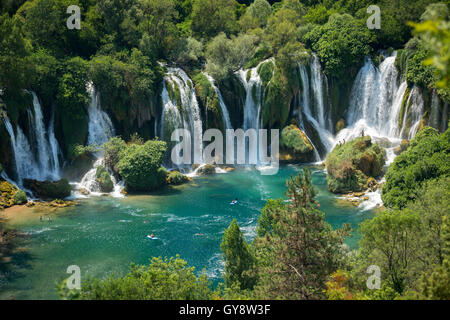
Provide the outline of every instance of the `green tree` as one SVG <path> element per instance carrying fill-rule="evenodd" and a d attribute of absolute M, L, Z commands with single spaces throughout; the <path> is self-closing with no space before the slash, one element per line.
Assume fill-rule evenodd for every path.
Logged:
<path fill-rule="evenodd" d="M 240 19 L 239 22 L 243 30 L 244 31 L 248 31 L 247 30 L 265 26 L 269 17 L 271 13 L 271 7 L 267 0 L 255 0 L 247 9 Z"/>
<path fill-rule="evenodd" d="M 396 292 L 402 294 L 406 286 L 412 283 L 411 278 L 408 278 L 408 269 L 413 262 L 417 259 L 417 248 L 415 239 L 420 231 L 420 219 L 417 213 L 406 209 L 401 211 L 397 210 L 390 210 L 379 214 L 372 219 L 364 221 L 361 225 L 361 230 L 360 251 L 364 261 L 366 262 L 366 268 L 370 265 L 376 265 L 380 267 L 382 275 L 387 275 L 386 279 L 391 282 Z"/>
<path fill-rule="evenodd" d="M 225 282 L 227 287 L 231 287 L 235 285 L 239 286 L 241 290 L 253 289 L 256 279 L 253 273 L 252 274 L 255 260 L 251 253 L 249 246 L 245 241 L 244 237 L 237 223 L 236 219 L 233 219 L 228 228 L 224 233 L 222 242 L 220 246 L 224 256 L 225 265 L 224 276 Z"/>
<path fill-rule="evenodd" d="M 125 151 L 121 152 L 121 155 L 118 167 L 120 175 L 124 178 L 128 189 L 134 191 L 147 191 L 156 189 L 165 183 L 166 177 L 166 170 L 161 165 L 167 148 L 165 141 L 151 140 L 142 145 L 131 144 Z"/>
<path fill-rule="evenodd" d="M 67 299 L 90 300 L 204 300 L 211 299 L 212 293 L 209 283 L 205 274 L 201 274 L 198 278 L 194 273 L 195 267 L 187 267 L 187 262 L 177 257 L 168 259 L 156 258 L 152 258 L 148 266 L 131 265 L 129 273 L 120 278 L 110 277 L 104 280 L 94 279 L 90 279 L 82 283 L 82 287 L 80 292 L 75 294 L 67 291 L 64 281 L 58 288 L 59 293 L 61 297 Z"/>
<path fill-rule="evenodd" d="M 344 228 L 335 230 L 325 221 L 323 213 L 318 210 L 314 199 L 316 192 L 311 183 L 311 172 L 305 169 L 295 177 L 291 178 L 287 183 L 288 187 L 287 195 L 290 202 L 284 205 L 276 204 L 271 215 L 271 231 L 262 238 L 257 238 L 254 243 L 258 262 L 258 270 L 259 280 L 255 288 L 255 293 L 258 297 L 272 299 L 319 299 L 324 297 L 324 292 L 329 275 L 338 269 L 343 263 L 343 249 L 342 245 L 345 237 L 350 231 L 346 224 Z M 268 230 L 266 226 L 258 230 Z"/>
<path fill-rule="evenodd" d="M 235 32 L 236 18 L 236 13 L 237 3 L 233 0 L 195 0 L 193 4 L 192 13 L 192 21 L 191 26 L 192 30 L 196 36 L 206 38 L 211 38 L 222 32 L 229 34 Z"/>
<path fill-rule="evenodd" d="M 23 29 L 23 24 L 18 17 L 10 18 L 7 13 L 0 16 L 0 65 L 2 66 L 0 69 L 0 85 L 8 94 L 8 91 L 17 91 L 26 86 L 27 80 L 27 58 L 30 53 L 31 47 L 28 41 L 24 38 Z"/>
<path fill-rule="evenodd" d="M 411 142 L 410 147 L 404 152 L 398 156 L 390 166 L 386 174 L 386 182 L 382 189 L 382 198 L 385 206 L 395 208 L 402 208 L 406 206 L 408 202 L 416 199 L 425 181 L 443 176 L 448 176 L 450 172 L 450 130 L 447 129 L 443 134 L 439 134 L 436 129 L 429 127 L 424 127 Z"/>
<path fill-rule="evenodd" d="M 347 14 L 332 14 L 327 23 L 321 26 L 316 26 L 304 36 L 307 46 L 313 49 L 317 54 L 324 68 L 325 73 L 334 77 L 342 77 L 346 74 L 354 75 L 358 71 L 362 64 L 365 56 L 371 53 L 372 50 L 370 46 L 371 40 L 369 30 L 364 23 L 355 19 L 351 16 Z"/>
<path fill-rule="evenodd" d="M 243 34 L 229 39 L 224 33 L 220 33 L 208 43 L 206 54 L 207 63 L 206 70 L 213 78 L 219 81 L 228 78 L 236 71 L 243 67 L 250 59 L 254 55 L 255 49 L 255 36 Z"/>
<path fill-rule="evenodd" d="M 426 47 L 430 52 L 423 62 L 426 65 L 433 66 L 438 79 L 436 86 L 442 90 L 445 90 L 447 96 L 450 95 L 448 88 L 450 84 L 450 26 L 448 5 L 444 3 L 437 3 L 428 6 L 421 18 L 422 22 L 417 24 L 413 23 L 411 24 L 414 28 L 415 33 L 422 39 Z"/>

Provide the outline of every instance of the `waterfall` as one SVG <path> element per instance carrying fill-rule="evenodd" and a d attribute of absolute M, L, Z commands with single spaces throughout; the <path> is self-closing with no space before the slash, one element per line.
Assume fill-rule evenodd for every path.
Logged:
<path fill-rule="evenodd" d="M 90 95 L 90 104 L 88 110 L 89 119 L 88 128 L 88 145 L 96 145 L 100 146 L 105 143 L 109 141 L 109 138 L 113 137 L 115 133 L 113 125 L 107 113 L 101 110 L 100 103 L 100 98 L 99 94 L 92 83 L 88 83 L 87 89 Z"/>
<path fill-rule="evenodd" d="M 162 138 L 166 141 L 170 143 L 170 136 L 173 129 L 180 128 L 188 129 L 194 142 L 192 150 L 194 163 L 202 164 L 203 162 L 202 146 L 203 148 L 202 133 L 203 127 L 198 102 L 195 93 L 194 85 L 191 80 L 183 70 L 179 68 L 173 68 L 169 67 L 166 75 L 164 79 L 164 86 L 162 95 L 163 105 L 163 111 L 161 117 L 160 129 Z M 171 98 L 167 89 L 170 85 L 171 92 L 180 94 L 177 102 L 176 95 Z"/>
<path fill-rule="evenodd" d="M 58 180 L 60 177 L 59 157 L 59 145 L 54 134 L 54 114 L 52 111 L 52 116 L 49 125 L 48 131 L 45 130 L 42 109 L 38 98 L 36 94 L 32 91 L 34 116 L 30 111 L 29 113 L 30 121 L 33 134 L 32 136 L 35 140 L 35 144 L 37 153 L 37 159 L 38 165 L 41 171 L 41 179 L 47 180 L 45 179 Z"/>
<path fill-rule="evenodd" d="M 325 153 L 330 152 L 334 144 L 334 138 L 331 132 L 328 131 L 326 127 L 325 113 L 323 100 L 323 96 L 326 94 L 323 90 L 321 70 L 317 58 L 312 57 L 310 65 L 311 75 L 311 82 L 307 71 L 306 66 L 302 64 L 298 64 L 301 82 L 301 102 L 300 109 L 297 113 L 300 127 L 307 135 L 308 133 L 304 123 L 305 119 L 312 126 L 319 136 L 321 144 L 325 147 Z M 317 107 L 318 112 L 316 112 L 314 116 L 311 110 L 311 105 L 313 101 Z M 317 149 L 313 144 L 315 151 L 317 162 L 323 158 L 318 153 Z M 314 83 L 314 85 L 310 87 L 310 83 Z"/>
<path fill-rule="evenodd" d="M 219 100 L 220 107 L 221 107 L 224 129 L 232 129 L 232 127 L 228 110 L 220 91 L 216 85 L 215 86 L 214 80 L 211 76 L 205 73 L 204 75 L 206 76 L 217 95 Z"/>
<path fill-rule="evenodd" d="M 416 86 L 414 86 L 411 91 L 406 104 L 407 108 L 404 114 L 403 125 L 400 133 L 401 137 L 407 137 L 407 139 L 412 139 L 417 132 L 422 119 L 422 116 L 424 112 L 424 103 L 422 95 L 419 88 Z M 410 118 L 410 128 L 407 134 L 408 119 L 408 115 Z"/>
<path fill-rule="evenodd" d="M 397 123 L 399 122 L 394 120 L 400 110 L 401 100 L 406 89 L 406 85 L 402 84 L 398 89 L 397 82 L 398 73 L 394 64 L 395 60 L 395 55 L 388 57 L 380 64 L 379 68 L 375 67 L 370 59 L 367 59 L 365 64 L 358 73 L 353 87 L 351 92 L 349 108 L 347 114 L 347 122 L 348 126 L 353 126 L 361 120 L 365 123 L 360 122 L 359 127 L 365 126 L 371 129 L 376 136 L 381 136 L 388 137 L 394 134 L 397 130 Z M 358 136 L 358 132 L 352 132 Z M 398 97 L 400 99 L 395 101 Z"/>
<path fill-rule="evenodd" d="M 256 67 L 249 69 L 240 69 L 237 73 L 244 87 L 246 92 L 246 96 L 244 105 L 244 109 L 243 130 L 245 131 L 250 128 L 258 130 L 261 126 L 262 89 L 262 82 L 260 77 L 258 71 L 259 66 L 269 61 L 273 62 L 270 58 L 259 63 Z M 248 74 L 250 76 L 248 79 Z"/>
<path fill-rule="evenodd" d="M 311 87 L 314 93 L 314 99 L 315 113 L 317 116 L 317 120 L 321 128 L 326 128 L 325 118 L 325 114 L 324 101 L 323 99 L 325 92 L 323 89 L 324 77 L 325 77 L 322 72 L 320 63 L 318 57 L 314 54 L 312 54 L 311 62 L 310 66 L 311 72 Z"/>
<path fill-rule="evenodd" d="M 18 184 L 22 184 L 22 179 L 27 178 L 35 178 L 40 177 L 40 173 L 29 143 L 27 138 L 20 127 L 16 125 L 17 137 L 14 131 L 13 127 L 8 117 L 4 117 L 5 127 L 10 137 L 11 144 L 13 153 L 16 177 Z"/>
<path fill-rule="evenodd" d="M 48 131 L 45 128 L 44 119 L 41 106 L 37 95 L 33 92 L 31 92 L 33 99 L 33 112 L 30 108 L 27 111 L 30 128 L 30 140 L 17 123 L 16 128 L 16 133 L 8 117 L 4 117 L 4 121 L 6 129 L 10 137 L 14 160 L 16 179 L 21 185 L 23 178 L 41 180 L 58 180 L 60 176 L 59 156 L 60 152 L 59 145 L 54 134 L 54 116 L 53 112 Z"/>
<path fill-rule="evenodd" d="M 96 178 L 97 168 L 100 166 L 104 166 L 110 175 L 111 180 L 114 186 L 114 190 L 108 195 L 119 198 L 124 196 L 122 192 L 124 185 L 123 181 L 117 181 L 114 176 L 112 172 L 106 166 L 103 158 L 98 158 L 94 163 L 93 167 L 83 176 L 82 180 L 78 183 L 73 183 L 75 191 L 73 193 L 73 198 L 80 198 L 87 197 L 87 195 L 99 196 L 103 195 L 100 185 Z"/>
<path fill-rule="evenodd" d="M 432 93 L 431 106 L 431 111 L 430 116 L 429 125 L 437 129 L 439 129 L 439 119 L 440 115 L 439 108 L 439 99 L 436 90 L 434 89 Z"/>
<path fill-rule="evenodd" d="M 445 101 L 442 114 L 441 125 L 441 132 L 443 132 L 447 129 L 448 125 L 448 103 L 446 102 Z"/>
<path fill-rule="evenodd" d="M 89 118 L 88 129 L 88 145 L 93 145 L 100 146 L 109 141 L 109 139 L 115 135 L 114 127 L 110 118 L 101 108 L 99 93 L 95 89 L 94 85 L 90 82 L 87 86 L 87 89 L 90 95 L 90 103 L 88 111 Z M 101 152 L 97 152 L 96 155 L 97 159 L 94 163 L 92 168 L 85 174 L 79 183 L 73 183 L 75 190 L 72 195 L 76 198 L 87 196 L 80 191 L 82 190 L 91 195 L 101 195 L 99 183 L 97 182 L 96 175 L 97 168 L 101 165 L 106 167 L 104 163 L 104 159 Z M 118 197 L 122 197 L 121 192 L 125 183 L 116 181 L 116 180 L 112 172 L 107 168 L 114 186 L 114 191 L 110 193 L 111 196 Z"/>

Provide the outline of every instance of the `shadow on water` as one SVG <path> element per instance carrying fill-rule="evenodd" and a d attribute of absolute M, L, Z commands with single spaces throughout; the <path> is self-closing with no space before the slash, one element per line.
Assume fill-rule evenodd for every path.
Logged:
<path fill-rule="evenodd" d="M 31 263 L 34 259 L 25 247 L 26 243 L 29 239 L 29 235 L 12 230 L 4 228 L 5 220 L 0 220 L 0 292 L 9 283 L 24 278 L 27 271 L 32 269 Z M 4 299 L 8 297 L 0 297 L 0 299 Z M 10 300 L 15 297 L 10 296 Z"/>

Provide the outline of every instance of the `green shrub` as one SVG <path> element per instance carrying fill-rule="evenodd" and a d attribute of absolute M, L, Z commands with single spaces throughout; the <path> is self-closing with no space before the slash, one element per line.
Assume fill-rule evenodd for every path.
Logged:
<path fill-rule="evenodd" d="M 385 206 L 395 208 L 402 208 L 410 201 L 414 200 L 418 196 L 423 183 L 431 179 L 450 175 L 450 131 L 447 129 L 443 134 L 439 134 L 436 129 L 429 127 L 424 127 L 411 142 L 409 148 L 398 156 L 388 170 L 386 174 L 386 182 L 382 190 L 382 198 Z"/>
<path fill-rule="evenodd" d="M 167 148 L 165 141 L 151 140 L 142 145 L 131 145 L 121 153 L 119 164 L 118 166 L 120 175 L 122 176 L 126 183 L 127 189 L 134 191 L 150 191 L 156 189 L 165 183 L 167 173 L 165 169 L 161 167 L 162 161 Z"/>
<path fill-rule="evenodd" d="M 98 166 L 96 172 L 96 179 L 100 186 L 102 192 L 104 192 L 108 193 L 113 191 L 114 187 L 114 185 L 108 172 L 105 167 L 101 166 Z"/>
<path fill-rule="evenodd" d="M 15 193 L 14 198 L 14 204 L 18 205 L 23 204 L 25 204 L 27 202 L 27 198 L 25 192 L 23 190 L 19 190 Z"/>
<path fill-rule="evenodd" d="M 175 171 L 171 171 L 167 174 L 166 183 L 170 185 L 177 185 L 182 184 L 190 180 L 189 179 L 189 178 L 178 171 L 174 170 Z"/>
<path fill-rule="evenodd" d="M 103 144 L 102 148 L 104 152 L 104 157 L 105 165 L 115 172 L 117 173 L 118 171 L 118 164 L 120 159 L 120 155 L 127 147 L 127 146 L 124 140 L 119 137 L 112 137 L 107 143 Z"/>
<path fill-rule="evenodd" d="M 367 187 L 368 177 L 376 177 L 382 174 L 382 170 L 385 162 L 385 151 L 378 144 L 372 144 L 370 136 L 366 136 L 357 138 L 342 145 L 337 145 L 330 154 L 326 157 L 327 178 L 328 188 L 331 192 L 340 193 L 355 191 L 361 191 Z"/>

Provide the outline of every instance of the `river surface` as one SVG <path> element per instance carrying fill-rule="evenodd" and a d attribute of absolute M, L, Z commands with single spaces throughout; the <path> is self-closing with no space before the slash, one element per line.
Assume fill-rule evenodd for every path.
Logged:
<path fill-rule="evenodd" d="M 90 276 L 103 277 L 110 275 L 122 275 L 127 272 L 130 263 L 147 264 L 153 256 L 174 256 L 178 254 L 199 272 L 204 269 L 215 285 L 220 281 L 223 264 L 220 247 L 224 230 L 235 217 L 249 242 L 254 238 L 256 225 L 261 209 L 268 198 L 285 198 L 286 180 L 300 170 L 301 166 L 283 166 L 275 176 L 265 176 L 252 169 L 240 169 L 233 172 L 195 178 L 192 182 L 184 185 L 165 189 L 151 195 L 129 196 L 124 198 L 98 197 L 80 200 L 78 206 L 49 212 L 49 208 L 23 209 L 29 211 L 26 219 L 11 219 L 6 226 L 29 234 L 26 238 L 19 240 L 20 250 L 14 255 L 11 263 L 0 268 L 0 299 L 9 299 L 12 295 L 16 299 L 58 299 L 54 284 L 69 276 L 66 272 L 69 265 L 80 266 L 82 277 Z M 350 223 L 355 230 L 361 221 L 373 216 L 374 212 L 343 203 L 326 189 L 326 175 L 322 168 L 310 167 L 313 171 L 313 183 L 319 192 L 317 198 L 328 222 L 334 227 L 339 227 L 344 223 Z M 352 238 L 347 239 L 347 244 L 354 249 L 357 245 L 358 237 L 356 230 Z M 145 237 L 152 232 L 158 239 L 153 241 Z M 229 204 L 236 197 L 240 201 L 235 205 Z M 45 221 L 38 219 L 42 215 Z"/>

